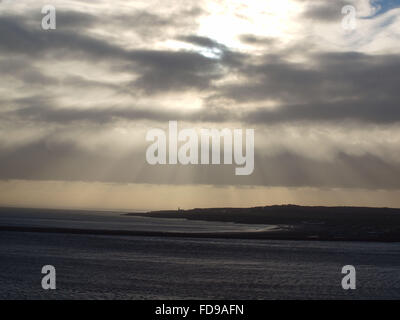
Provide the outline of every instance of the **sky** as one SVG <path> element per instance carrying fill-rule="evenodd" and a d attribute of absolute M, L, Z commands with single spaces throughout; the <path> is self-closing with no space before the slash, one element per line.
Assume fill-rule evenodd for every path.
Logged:
<path fill-rule="evenodd" d="M 207 207 L 251 206 L 292 203 L 304 205 L 358 205 L 400 207 L 400 55 L 400 0 L 268 0 L 102 1 L 51 1 L 56 10 L 56 30 L 43 30 L 41 9 L 48 1 L 2 0 L 0 8 L 0 205 L 138 210 Z M 146 163 L 146 132 L 153 128 L 167 129 L 169 120 L 178 121 L 179 128 L 255 129 L 255 167 L 252 176 L 236 176 L 232 165 L 175 165 L 153 166 Z M 350 5 L 356 9 L 355 30 L 344 29 L 342 7 Z"/>

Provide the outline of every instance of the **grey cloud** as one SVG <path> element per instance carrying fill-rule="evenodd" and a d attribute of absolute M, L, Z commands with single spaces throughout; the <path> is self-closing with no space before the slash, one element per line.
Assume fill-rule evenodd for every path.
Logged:
<path fill-rule="evenodd" d="M 0 48 L 4 53 L 26 55 L 28 60 L 34 56 L 38 59 L 45 57 L 56 59 L 84 59 L 90 61 L 101 59 L 110 63 L 117 63 L 127 71 L 131 70 L 133 74 L 139 72 L 139 78 L 131 85 L 144 90 L 147 94 L 163 91 L 189 89 L 199 89 L 203 90 L 210 87 L 212 81 L 221 77 L 220 68 L 220 62 L 206 57 L 196 52 L 159 50 L 130 50 L 111 44 L 106 41 L 86 35 L 64 30 L 53 32 L 43 32 L 42 30 L 30 29 L 14 17 L 8 17 L 0 16 L 0 35 L 1 39 Z"/>
<path fill-rule="evenodd" d="M 121 121 L 133 122 L 138 121 L 165 122 L 171 119 L 196 123 L 203 122 L 252 124 L 259 127 L 277 123 L 303 121 L 307 127 L 323 121 L 339 127 L 343 121 L 349 121 L 356 128 L 364 123 L 383 125 L 400 122 L 399 94 L 400 60 L 399 55 L 371 55 L 351 52 L 341 53 L 320 53 L 307 48 L 309 43 L 288 48 L 282 47 L 279 40 L 246 35 L 239 37 L 242 42 L 257 46 L 257 53 L 268 47 L 263 56 L 237 52 L 222 45 L 213 39 L 196 35 L 191 28 L 199 14 L 203 14 L 200 9 L 189 9 L 166 15 L 156 14 L 143 11 L 103 17 L 77 12 L 58 11 L 58 29 L 54 32 L 42 32 L 37 18 L 0 15 L 0 83 L 5 84 L 11 80 L 18 79 L 18 97 L 25 93 L 26 98 L 1 97 L 1 122 L 8 123 L 71 130 L 93 126 L 98 128 Z M 389 188 L 400 188 L 400 164 L 381 156 L 366 154 L 351 157 L 337 149 L 333 161 L 319 160 L 311 155 L 307 157 L 281 150 L 274 156 L 257 156 L 254 175 L 247 177 L 236 177 L 231 166 L 202 167 L 150 167 L 144 163 L 145 150 L 136 150 L 122 158 L 120 154 L 78 147 L 79 141 L 68 143 L 55 142 L 52 138 L 60 136 L 55 130 L 48 138 L 20 147 L 16 146 L 12 151 L 0 149 L 0 179 L 46 179 L 150 183 L 171 183 L 240 184 L 248 185 Z M 163 100 L 163 94 L 172 92 L 178 94 L 188 90 L 199 98 L 207 97 L 201 110 L 181 112 L 136 103 L 134 95 Z M 98 67 L 105 75 L 96 80 L 65 74 L 55 78 L 43 62 L 60 61 L 83 61 Z M 98 91 L 108 89 L 116 96 L 120 93 L 131 95 L 120 100 L 114 105 L 96 105 L 91 101 L 83 101 L 87 109 L 79 105 L 68 105 L 67 92 L 72 92 L 74 88 Z M 216 58 L 208 58 L 197 51 L 141 49 L 151 47 L 154 38 L 180 40 L 207 49 L 218 49 L 222 53 Z M 116 32 L 123 26 L 143 40 L 140 45 L 132 50 L 132 42 L 126 45 L 92 34 L 90 29 L 103 24 Z M 308 6 L 305 17 L 327 22 L 333 21 L 340 12 L 342 2 L 331 3 L 319 1 Z M 113 82 L 108 77 L 113 70 L 124 71 L 129 77 Z M 278 101 L 279 106 L 274 109 L 253 107 L 262 105 L 268 100 Z M 308 62 L 295 64 L 290 58 L 293 53 L 301 54 Z M 220 81 L 225 77 L 240 79 L 235 85 Z M 44 65 L 44 71 L 37 68 L 39 64 Z M 42 90 L 33 94 L 39 85 Z M 67 87 L 63 94 L 62 85 Z M 129 99 L 135 102 L 129 106 Z"/>
<path fill-rule="evenodd" d="M 241 66 L 243 61 L 247 55 L 242 53 L 237 52 L 232 50 L 226 46 L 218 42 L 213 39 L 207 37 L 191 35 L 183 36 L 178 38 L 179 40 L 199 46 L 210 50 L 209 53 L 213 53 L 215 57 L 211 61 L 217 62 L 221 67 L 225 67 L 231 70 L 225 70 L 225 76 L 227 71 L 230 72 Z"/>
<path fill-rule="evenodd" d="M 221 86 L 219 92 L 210 100 L 222 98 L 230 99 L 238 103 L 252 103 L 268 100 L 278 101 L 283 106 L 271 112 L 262 110 L 263 119 L 270 121 L 311 120 L 328 120 L 336 121 L 349 118 L 360 121 L 377 122 L 393 122 L 400 121 L 400 115 L 398 105 L 399 96 L 397 86 L 400 80 L 400 58 L 395 55 L 369 55 L 357 53 L 326 53 L 311 55 L 312 63 L 308 64 L 298 64 L 287 62 L 283 58 L 265 57 L 258 63 L 243 63 L 238 73 L 249 80 L 236 85 Z M 252 114 L 251 119 L 257 119 L 260 113 Z"/>
<path fill-rule="evenodd" d="M 112 59 L 126 57 L 126 51 L 101 40 L 81 34 L 65 31 L 54 31 L 45 32 L 37 28 L 31 28 L 23 23 L 23 17 L 19 16 L 10 17 L 0 16 L 0 39 L 1 37 L 0 48 L 2 53 L 16 54 L 39 58 L 44 56 L 62 58 L 67 55 L 71 57 L 76 57 L 80 56 L 84 53 L 91 58 L 103 58 L 107 57 Z"/>
<path fill-rule="evenodd" d="M 241 119 L 254 124 L 272 124 L 282 122 L 287 122 L 304 121 L 317 123 L 320 122 L 341 122 L 345 121 L 362 122 L 380 124 L 388 124 L 400 122 L 400 109 L 397 102 L 393 101 L 375 100 L 367 100 L 362 99 L 350 101 L 340 101 L 333 103 L 316 102 L 300 105 L 288 105 L 273 109 L 269 108 L 259 108 L 255 111 L 245 114 Z"/>
<path fill-rule="evenodd" d="M 56 14 L 57 22 L 57 27 L 63 29 L 69 29 L 71 28 L 77 31 L 86 28 L 92 27 L 99 23 L 99 19 L 95 15 L 85 12 L 73 11 L 57 10 L 57 16 Z M 35 21 L 41 21 L 43 15 L 37 15 Z"/>
<path fill-rule="evenodd" d="M 147 120 L 159 122 L 165 122 L 170 120 L 187 121 L 196 123 L 204 121 L 218 123 L 228 123 L 234 121 L 240 121 L 252 125 L 272 125 L 277 123 L 304 122 L 314 123 L 327 122 L 339 122 L 350 121 L 355 123 L 391 124 L 400 122 L 400 109 L 397 103 L 377 100 L 367 101 L 340 101 L 333 103 L 311 103 L 300 105 L 287 105 L 272 109 L 267 107 L 248 111 L 239 111 L 218 107 L 190 112 L 167 110 L 160 108 L 149 108 L 134 105 L 122 107 L 104 107 L 98 106 L 86 109 L 76 108 L 58 108 L 56 102 L 51 102 L 47 99 L 26 98 L 12 103 L 23 106 L 15 110 L 1 113 L 3 119 L 17 119 L 40 123 L 55 123 L 66 125 L 72 122 L 82 122 L 104 124 L 121 121 L 132 121 Z M 6 100 L 1 104 L 7 104 Z"/>
<path fill-rule="evenodd" d="M 274 45 L 276 44 L 278 40 L 276 38 L 266 37 L 262 37 L 249 34 L 244 34 L 239 37 L 242 42 L 247 44 L 256 45 L 265 45 L 269 46 Z"/>
<path fill-rule="evenodd" d="M 130 29 L 146 41 L 150 39 L 161 39 L 169 37 L 173 37 L 174 34 L 185 32 L 192 30 L 197 26 L 196 18 L 204 14 L 204 11 L 199 7 L 194 6 L 185 10 L 181 10 L 165 15 L 156 14 L 145 11 L 137 11 L 131 14 L 126 14 L 111 16 L 106 19 L 110 25 L 116 24 Z"/>
<path fill-rule="evenodd" d="M 308 19 L 318 20 L 320 22 L 326 22 L 330 23 L 335 22 L 340 23 L 343 17 L 342 12 L 342 8 L 347 5 L 352 5 L 352 3 L 348 1 L 344 0 L 337 0 L 333 1 L 305 1 L 306 10 L 304 11 L 303 16 Z"/>
<path fill-rule="evenodd" d="M 207 58 L 195 52 L 179 51 L 180 52 L 143 50 L 131 52 L 130 57 L 135 61 L 141 65 L 138 66 L 141 71 L 141 76 L 133 84 L 145 90 L 148 93 L 162 91 L 190 89 L 205 89 L 210 87 L 212 81 L 220 78 L 223 74 L 221 73 L 219 61 Z"/>
<path fill-rule="evenodd" d="M 16 116 L 28 116 L 41 121 L 68 122 L 82 120 L 96 122 L 104 122 L 122 119 L 130 120 L 145 119 L 160 121 L 171 119 L 194 121 L 208 120 L 213 122 L 228 121 L 245 121 L 249 123 L 268 123 L 302 121 L 328 121 L 335 122 L 349 120 L 357 122 L 382 123 L 392 123 L 400 121 L 400 108 L 398 108 L 398 92 L 397 85 L 400 79 L 400 57 L 393 55 L 372 56 L 356 53 L 336 53 L 314 54 L 312 67 L 286 62 L 280 58 L 272 57 L 263 58 L 262 63 L 253 64 L 233 53 L 230 61 L 225 56 L 219 62 L 192 52 L 177 52 L 142 50 L 129 52 L 130 58 L 140 65 L 136 70 L 141 75 L 134 82 L 117 84 L 80 78 L 66 78 L 59 82 L 63 85 L 92 88 L 108 88 L 117 92 L 133 94 L 133 90 L 143 90 L 143 94 L 149 95 L 161 92 L 192 89 L 213 90 L 217 94 L 212 94 L 207 102 L 210 107 L 195 113 L 186 113 L 166 112 L 162 110 L 146 111 L 130 106 L 122 108 L 95 108 L 84 111 L 77 109 L 59 109 L 55 100 L 49 105 L 42 96 L 39 102 L 35 97 L 14 101 L 20 108 Z M 218 97 L 240 103 L 262 102 L 268 99 L 280 101 L 281 106 L 274 109 L 260 108 L 254 111 L 227 108 L 226 102 L 218 103 Z M 212 85 L 212 81 L 225 75 L 220 67 L 221 63 L 227 66 L 231 65 L 228 70 L 235 70 L 250 80 L 239 85 L 219 86 Z M 47 84 L 53 80 L 43 75 L 36 69 L 30 69 L 21 64 L 21 69 L 16 68 L 16 75 L 28 82 L 33 79 L 38 79 L 39 83 Z M 9 67 L 2 66 L 4 72 L 11 71 Z M 127 62 L 127 66 L 133 68 L 132 62 Z"/>
<path fill-rule="evenodd" d="M 192 112 L 166 110 L 161 108 L 148 108 L 141 106 L 132 105 L 123 107 L 103 107 L 97 106 L 94 108 L 64 108 L 56 107 L 57 103 L 53 100 L 40 97 L 33 97 L 29 98 L 19 99 L 16 102 L 19 108 L 12 111 L 7 111 L 1 113 L 3 119 L 16 119 L 38 123 L 54 123 L 62 125 L 67 125 L 73 122 L 79 122 L 101 124 L 107 124 L 120 121 L 132 121 L 147 120 L 159 122 L 166 122 L 170 120 L 197 122 L 205 121 L 210 122 L 223 122 L 227 121 L 228 117 L 225 110 L 221 109 L 213 110 L 203 110 Z"/>
<path fill-rule="evenodd" d="M 0 60 L 0 74 L 3 78 L 3 82 L 6 78 L 11 78 L 19 80 L 23 83 L 28 83 L 32 86 L 43 86 L 58 83 L 58 79 L 56 79 L 47 75 L 43 74 L 41 70 L 33 65 L 29 62 L 23 59 L 12 57 L 7 57 Z"/>
<path fill-rule="evenodd" d="M 220 44 L 214 40 L 207 37 L 196 36 L 194 35 L 191 35 L 187 36 L 183 36 L 177 39 L 197 45 L 204 47 L 213 48 L 221 48 L 226 49 L 226 47 L 225 46 Z"/>
<path fill-rule="evenodd" d="M 151 166 L 145 163 L 145 150 L 136 149 L 123 157 L 111 151 L 105 152 L 83 150 L 71 143 L 57 143 L 48 138 L 36 142 L 5 154 L 0 151 L 0 179 L 17 179 L 79 181 L 93 181 L 127 183 L 180 184 L 247 185 L 334 188 L 400 189 L 400 164 L 395 162 L 388 162 L 376 156 L 367 154 L 356 156 L 340 153 L 331 161 L 326 161 L 308 158 L 288 152 L 282 152 L 278 154 L 269 156 L 256 156 L 254 173 L 250 176 L 234 176 L 234 165 L 212 166 Z"/>

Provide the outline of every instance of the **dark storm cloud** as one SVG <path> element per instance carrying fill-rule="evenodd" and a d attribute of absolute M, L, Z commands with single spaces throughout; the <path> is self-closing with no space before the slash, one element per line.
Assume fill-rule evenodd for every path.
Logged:
<path fill-rule="evenodd" d="M 282 102 L 281 106 L 273 109 L 267 108 L 259 108 L 255 110 L 232 110 L 224 105 L 206 109 L 193 113 L 183 113 L 153 109 L 154 111 L 138 109 L 133 106 L 127 106 L 123 109 L 119 108 L 95 108 L 87 110 L 73 109 L 57 109 L 55 100 L 52 105 L 43 106 L 45 102 L 43 97 L 38 101 L 36 97 L 13 101 L 21 107 L 15 115 L 21 117 L 29 117 L 35 120 L 63 123 L 74 121 L 105 122 L 117 119 L 133 120 L 144 119 L 158 121 L 165 121 L 169 118 L 191 121 L 244 121 L 255 124 L 301 121 L 317 121 L 336 122 L 344 120 L 373 123 L 392 123 L 400 121 L 399 96 L 397 86 L 400 80 L 400 58 L 394 55 L 372 56 L 356 53 L 332 53 L 314 55 L 314 68 L 275 60 L 255 65 L 243 63 L 239 68 L 239 72 L 248 77 L 249 81 L 239 85 L 222 87 L 218 89 L 219 94 L 238 103 L 259 102 L 268 99 L 276 99 Z M 212 72 L 215 68 L 214 61 L 193 53 L 185 52 L 179 53 L 147 50 L 130 53 L 141 64 L 142 75 L 134 82 L 125 86 L 73 78 L 66 78 L 62 83 L 75 85 L 79 87 L 110 88 L 114 90 L 121 90 L 133 88 L 141 88 L 150 93 L 190 88 L 208 88 L 212 79 Z M 47 82 L 52 80 L 40 75 L 39 70 L 30 71 L 24 67 L 21 75 L 27 81 L 33 78 Z M 220 73 L 215 73 L 214 78 L 220 77 Z M 4 71 L 10 70 L 3 65 Z"/>
<path fill-rule="evenodd" d="M 3 53 L 25 55 L 27 60 L 32 59 L 32 55 L 37 59 L 43 57 L 54 59 L 83 59 L 88 61 L 101 60 L 111 63 L 118 63 L 125 71 L 130 71 L 134 74 L 139 73 L 138 79 L 131 85 L 139 89 L 143 89 L 147 94 L 165 91 L 188 89 L 205 89 L 210 87 L 212 81 L 221 77 L 219 61 L 208 58 L 196 52 L 160 50 L 129 50 L 110 43 L 102 39 L 60 28 L 55 32 L 46 32 L 42 30 L 29 27 L 20 21 L 22 17 L 8 17 L 0 16 L 0 48 Z M 73 14 L 68 13 L 69 20 Z M 80 21 L 80 16 L 75 20 Z"/>
<path fill-rule="evenodd" d="M 257 64 L 244 64 L 239 73 L 249 80 L 240 84 L 221 87 L 220 92 L 215 98 L 222 97 L 231 99 L 238 103 L 253 103 L 268 100 L 278 101 L 283 105 L 272 111 L 263 111 L 255 113 L 247 119 L 259 120 L 263 119 L 270 122 L 301 120 L 317 120 L 336 121 L 349 118 L 360 121 L 375 122 L 393 122 L 400 121 L 399 94 L 396 84 L 400 82 L 400 58 L 396 55 L 385 55 L 375 56 L 357 53 L 328 53 L 312 55 L 310 64 L 298 64 L 287 62 L 281 59 L 267 57 Z"/>
<path fill-rule="evenodd" d="M 129 51 L 108 42 L 104 39 L 96 38 L 87 34 L 91 27 L 120 28 L 139 34 L 143 37 L 150 37 L 152 33 L 158 33 L 160 37 L 167 33 L 168 27 L 179 29 L 184 28 L 192 22 L 185 22 L 203 13 L 199 8 L 195 8 L 174 13 L 167 16 L 162 16 L 142 10 L 127 14 L 98 16 L 77 11 L 57 10 L 57 30 L 45 32 L 41 28 L 40 22 L 43 16 L 33 10 L 28 16 L 16 15 L 0 15 L 0 36 L 2 40 L 0 47 L 4 52 L 11 52 L 29 55 L 62 49 L 71 55 L 71 51 L 83 52 L 90 58 L 102 57 L 107 58 L 129 58 Z"/>
<path fill-rule="evenodd" d="M 220 59 L 208 58 L 199 53 L 190 51 L 148 50 L 130 50 L 91 36 L 62 29 L 55 32 L 45 32 L 27 26 L 15 17 L 0 16 L 0 33 L 2 54 L 12 54 L 18 56 L 0 67 L 2 74 L 16 77 L 27 84 L 66 85 L 79 87 L 108 88 L 116 92 L 139 93 L 149 96 L 165 92 L 179 92 L 192 89 L 210 91 L 208 104 L 212 105 L 220 98 L 232 100 L 236 103 L 258 103 L 268 100 L 277 101 L 282 105 L 273 111 L 261 108 L 255 111 L 241 110 L 242 119 L 249 122 L 314 121 L 338 121 L 347 119 L 380 123 L 400 121 L 400 117 L 397 106 L 399 98 L 397 86 L 400 80 L 400 58 L 396 55 L 370 55 L 358 53 L 317 53 L 309 54 L 310 62 L 305 64 L 293 63 L 286 60 L 287 51 L 281 50 L 260 58 L 233 52 L 212 39 L 191 35 L 179 37 L 184 41 L 208 48 L 217 48 L 221 50 Z M 56 80 L 44 74 L 37 68 L 29 64 L 33 55 L 38 59 L 42 56 L 57 59 L 67 59 L 83 58 L 89 61 L 97 59 L 110 63 L 115 62 L 118 67 L 137 76 L 136 80 L 126 83 L 113 83 L 68 77 Z M 96 122 L 125 117 L 129 120 L 140 119 L 164 119 L 168 117 L 168 112 L 159 112 L 159 117 L 154 112 L 110 110 L 103 111 L 93 110 L 84 112 L 75 110 L 65 111 L 37 108 L 33 110 L 24 110 L 24 114 L 35 113 L 37 118 L 44 120 L 62 122 L 63 116 L 66 122 L 81 119 Z M 228 121 L 234 119 L 240 121 L 240 115 L 220 105 L 216 117 L 213 111 L 205 110 L 203 114 L 196 114 L 197 119 L 208 119 L 218 121 L 222 118 Z M 212 82 L 232 73 L 246 79 L 239 84 L 215 86 Z M 64 19 L 76 23 L 80 21 L 85 25 L 93 22 L 93 17 L 83 18 L 80 13 L 74 20 L 74 13 L 64 13 Z M 182 116 L 171 111 L 170 116 L 177 120 Z M 47 116 L 37 117 L 39 113 L 47 113 Z"/>
<path fill-rule="evenodd" d="M 58 26 L 64 29 L 67 28 L 72 28 L 76 30 L 95 26 L 99 21 L 98 17 L 92 14 L 84 12 L 72 11 L 68 11 L 58 10 L 56 18 L 57 18 L 57 22 Z M 43 15 L 36 13 L 35 21 L 41 21 Z"/>
<path fill-rule="evenodd" d="M 162 51 L 138 50 L 130 53 L 130 58 L 139 64 L 139 68 L 143 74 L 134 82 L 135 85 L 146 90 L 147 93 L 162 91 L 180 90 L 191 88 L 205 89 L 210 87 L 212 81 L 221 77 L 222 75 L 219 62 L 214 59 L 209 59 L 198 53 L 185 51 Z"/>

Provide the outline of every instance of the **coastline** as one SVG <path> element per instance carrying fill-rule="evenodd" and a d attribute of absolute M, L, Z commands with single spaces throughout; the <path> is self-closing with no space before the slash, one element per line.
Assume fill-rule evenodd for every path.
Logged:
<path fill-rule="evenodd" d="M 276 231 L 244 232 L 224 232 L 212 233 L 202 232 L 198 233 L 192 232 L 174 232 L 152 231 L 113 230 L 101 229 L 87 229 L 65 228 L 31 227 L 21 226 L 0 226 L 0 232 L 13 232 L 38 233 L 88 235 L 121 236 L 159 237 L 178 238 L 190 238 L 213 239 L 232 239 L 255 240 L 310 241 L 327 241 L 344 242 L 348 241 L 361 242 L 376 242 L 389 243 L 400 242 L 400 235 L 369 236 L 359 236 L 356 234 L 352 236 L 345 236 L 315 235 L 300 231 L 284 231 L 280 230 Z"/>

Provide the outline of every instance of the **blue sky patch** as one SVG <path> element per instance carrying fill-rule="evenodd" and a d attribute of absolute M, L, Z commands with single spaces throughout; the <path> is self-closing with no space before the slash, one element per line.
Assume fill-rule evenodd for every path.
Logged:
<path fill-rule="evenodd" d="M 400 0 L 371 0 L 372 7 L 373 6 L 376 10 L 376 12 L 372 15 L 366 18 L 374 18 L 387 12 L 393 9 L 400 7 Z"/>

